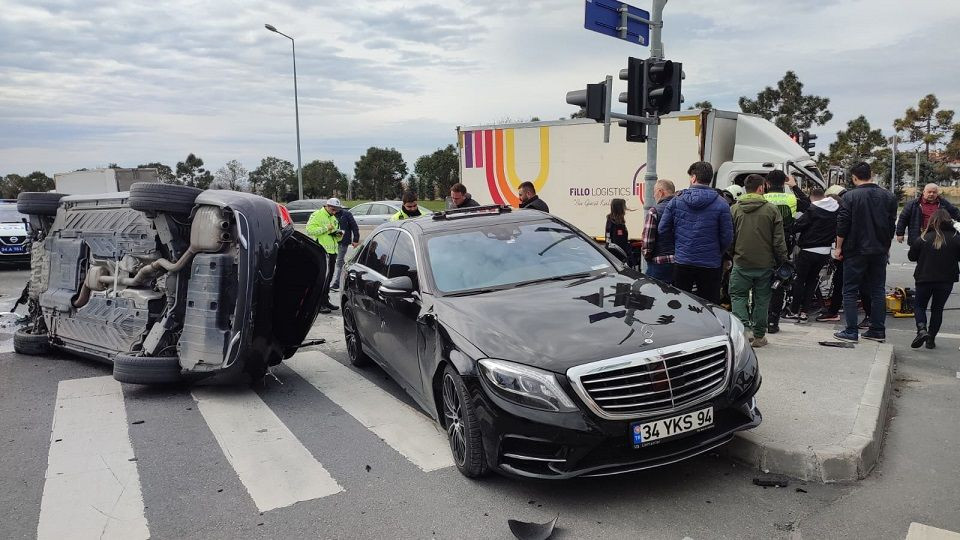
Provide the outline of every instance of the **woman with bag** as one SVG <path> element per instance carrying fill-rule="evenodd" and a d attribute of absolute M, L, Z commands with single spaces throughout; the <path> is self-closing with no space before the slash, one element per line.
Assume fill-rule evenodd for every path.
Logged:
<path fill-rule="evenodd" d="M 960 277 L 958 266 L 960 262 L 960 235 L 947 210 L 938 209 L 930 218 L 923 232 L 911 245 L 908 254 L 909 261 L 918 262 L 914 273 L 915 281 L 915 319 L 917 327 L 917 335 L 910 345 L 913 349 L 925 344 L 927 350 L 936 348 L 935 339 L 942 322 L 943 310 L 954 284 Z M 928 303 L 931 303 L 930 321 L 928 327 L 926 311 Z"/>

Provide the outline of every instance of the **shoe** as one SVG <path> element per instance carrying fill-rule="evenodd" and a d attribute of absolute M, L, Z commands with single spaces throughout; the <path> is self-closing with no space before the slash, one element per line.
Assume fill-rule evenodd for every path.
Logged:
<path fill-rule="evenodd" d="M 859 339 L 857 332 L 852 332 L 845 330 L 841 330 L 834 333 L 834 337 L 840 340 L 849 342 L 858 343 Z"/>
<path fill-rule="evenodd" d="M 871 326 L 871 321 L 869 316 L 866 316 L 858 325 L 859 330 L 860 329 L 867 329 Z"/>
<path fill-rule="evenodd" d="M 334 311 L 339 310 L 339 307 L 330 303 L 328 303 L 323 306 L 323 308 L 328 310 L 329 311 Z"/>
<path fill-rule="evenodd" d="M 775 334 L 779 333 L 780 329 L 778 324 L 768 324 L 767 331 L 768 334 Z"/>
<path fill-rule="evenodd" d="M 748 342 L 752 344 L 754 342 L 755 338 L 754 334 L 752 330 L 746 330 L 744 333 L 745 337 L 747 338 Z"/>
<path fill-rule="evenodd" d="M 910 347 L 916 349 L 924 345 L 928 338 L 928 334 L 925 327 L 919 326 L 917 331 L 917 335 L 911 343 Z"/>
<path fill-rule="evenodd" d="M 885 331 L 877 331 L 869 330 L 862 334 L 863 338 L 882 343 L 885 342 Z"/>
<path fill-rule="evenodd" d="M 767 339 L 764 337 L 757 337 L 759 338 L 755 338 L 751 344 L 753 348 L 757 348 L 765 346 L 769 343 Z"/>
<path fill-rule="evenodd" d="M 319 309 L 319 313 L 322 314 L 327 314 L 331 313 L 331 310 L 328 308 L 324 306 Z"/>
<path fill-rule="evenodd" d="M 935 340 L 935 336 L 928 335 L 926 339 L 926 345 L 925 345 L 927 349 L 935 349 L 936 347 Z"/>
<path fill-rule="evenodd" d="M 809 319 L 807 314 L 805 313 L 800 313 L 797 318 L 797 324 L 803 325 L 808 324 L 809 324 Z"/>
<path fill-rule="evenodd" d="M 814 319 L 818 322 L 839 322 L 840 318 L 839 313 L 821 313 Z"/>

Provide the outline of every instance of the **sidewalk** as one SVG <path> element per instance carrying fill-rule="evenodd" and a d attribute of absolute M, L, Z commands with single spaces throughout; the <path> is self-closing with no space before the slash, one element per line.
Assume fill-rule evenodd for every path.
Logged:
<path fill-rule="evenodd" d="M 770 344 L 757 350 L 763 382 L 757 396 L 758 405 L 763 415 L 763 423 L 752 431 L 740 433 L 724 450 L 727 455 L 755 466 L 762 471 L 787 475 L 798 479 L 825 482 L 854 481 L 866 477 L 878 460 L 891 388 L 894 352 L 892 345 L 863 340 L 852 349 L 821 346 L 818 341 L 835 341 L 833 325 L 816 323 L 800 326 L 784 320 L 779 334 L 768 336 Z"/>

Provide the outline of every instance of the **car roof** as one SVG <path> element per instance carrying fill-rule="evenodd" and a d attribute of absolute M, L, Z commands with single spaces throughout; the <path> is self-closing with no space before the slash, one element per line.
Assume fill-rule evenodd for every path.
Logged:
<path fill-rule="evenodd" d="M 534 210 L 515 210 L 495 214 L 473 215 L 467 217 L 460 216 L 452 219 L 435 219 L 433 215 L 419 217 L 403 221 L 403 228 L 415 228 L 426 234 L 440 231 L 465 230 L 480 228 L 486 226 L 507 223 L 522 223 L 558 219 L 553 215 Z"/>

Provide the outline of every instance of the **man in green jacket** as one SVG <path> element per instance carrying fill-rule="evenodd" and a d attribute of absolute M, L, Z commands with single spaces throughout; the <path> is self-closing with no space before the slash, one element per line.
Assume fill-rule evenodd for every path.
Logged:
<path fill-rule="evenodd" d="M 771 280 L 774 269 L 787 259 L 787 252 L 782 217 L 779 209 L 764 198 L 764 178 L 756 174 L 746 177 L 744 188 L 746 192 L 731 209 L 734 227 L 734 240 L 730 247 L 733 263 L 729 286 L 733 312 L 748 328 L 752 327 L 753 347 L 761 347 L 767 344 L 765 336 L 767 329 L 768 312 L 771 295 Z M 752 312 L 747 308 L 751 291 L 753 296 Z"/>
<path fill-rule="evenodd" d="M 317 210 L 310 217 L 306 226 L 306 234 L 319 243 L 327 253 L 326 275 L 322 287 L 320 298 L 321 306 L 320 313 L 328 313 L 339 308 L 329 302 L 329 291 L 335 268 L 339 240 L 343 234 L 339 226 L 337 214 L 341 209 L 341 204 L 338 198 L 330 198 L 324 207 Z"/>

